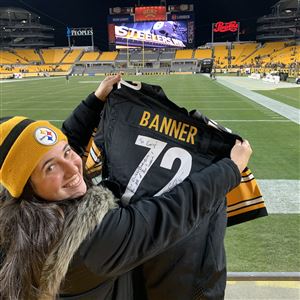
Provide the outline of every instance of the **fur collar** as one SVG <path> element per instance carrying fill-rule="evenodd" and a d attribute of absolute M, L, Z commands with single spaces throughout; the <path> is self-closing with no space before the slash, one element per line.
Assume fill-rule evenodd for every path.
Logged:
<path fill-rule="evenodd" d="M 59 291 L 60 285 L 66 274 L 70 263 L 75 253 L 78 249 L 82 242 L 95 228 L 101 222 L 103 218 L 109 210 L 117 207 L 116 199 L 108 189 L 101 186 L 95 186 L 90 188 L 86 194 L 78 203 L 76 208 L 73 213 L 70 213 L 66 218 L 62 237 L 49 255 L 46 261 L 42 272 L 40 286 L 41 295 L 39 300 L 54 299 L 56 295 Z"/>

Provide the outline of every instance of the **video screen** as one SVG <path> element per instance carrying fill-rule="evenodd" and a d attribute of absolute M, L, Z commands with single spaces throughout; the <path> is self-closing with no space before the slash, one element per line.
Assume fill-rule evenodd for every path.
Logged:
<path fill-rule="evenodd" d="M 116 48 L 133 47 L 161 48 L 187 48 L 187 21 L 156 21 L 154 22 L 143 22 L 125 23 L 121 23 L 115 24 L 115 40 Z"/>

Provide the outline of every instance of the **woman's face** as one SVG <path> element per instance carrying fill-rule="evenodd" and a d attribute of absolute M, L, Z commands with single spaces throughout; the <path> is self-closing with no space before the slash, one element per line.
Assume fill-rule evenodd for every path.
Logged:
<path fill-rule="evenodd" d="M 61 141 L 47 153 L 43 157 L 34 170 L 30 178 L 31 183 L 34 191 L 39 197 L 49 201 L 56 201 L 76 198 L 85 194 L 87 189 L 83 176 L 82 161 L 79 155 L 73 151 L 67 142 Z"/>

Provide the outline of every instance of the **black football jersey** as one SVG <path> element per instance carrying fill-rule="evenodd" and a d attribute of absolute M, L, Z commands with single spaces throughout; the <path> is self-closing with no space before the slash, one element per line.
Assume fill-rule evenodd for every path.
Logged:
<path fill-rule="evenodd" d="M 112 183 L 115 194 L 120 197 L 123 205 L 136 201 L 144 196 L 160 195 L 184 180 L 190 173 L 198 171 L 224 157 L 229 157 L 230 151 L 236 140 L 242 138 L 197 111 L 189 112 L 185 109 L 179 107 L 167 98 L 161 87 L 138 82 L 131 82 L 121 81 L 118 88 L 111 93 L 102 113 L 102 117 L 91 147 L 87 162 L 88 172 L 92 173 L 96 184 L 104 178 Z M 266 209 L 263 198 L 252 172 L 247 168 L 243 171 L 241 184 L 227 195 L 228 226 L 236 224 L 259 217 L 267 215 Z"/>

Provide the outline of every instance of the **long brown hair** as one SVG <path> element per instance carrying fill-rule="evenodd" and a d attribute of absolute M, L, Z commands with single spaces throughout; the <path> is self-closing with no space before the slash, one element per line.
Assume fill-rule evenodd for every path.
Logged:
<path fill-rule="evenodd" d="M 27 186 L 27 191 L 18 199 L 12 198 L 6 189 L 0 191 L 0 296 L 1 299 L 17 300 L 37 299 L 39 296 L 39 288 L 42 269 L 48 254 L 61 237 L 64 221 L 64 209 L 63 204 L 55 202 L 46 202 L 36 198 L 29 191 Z"/>

